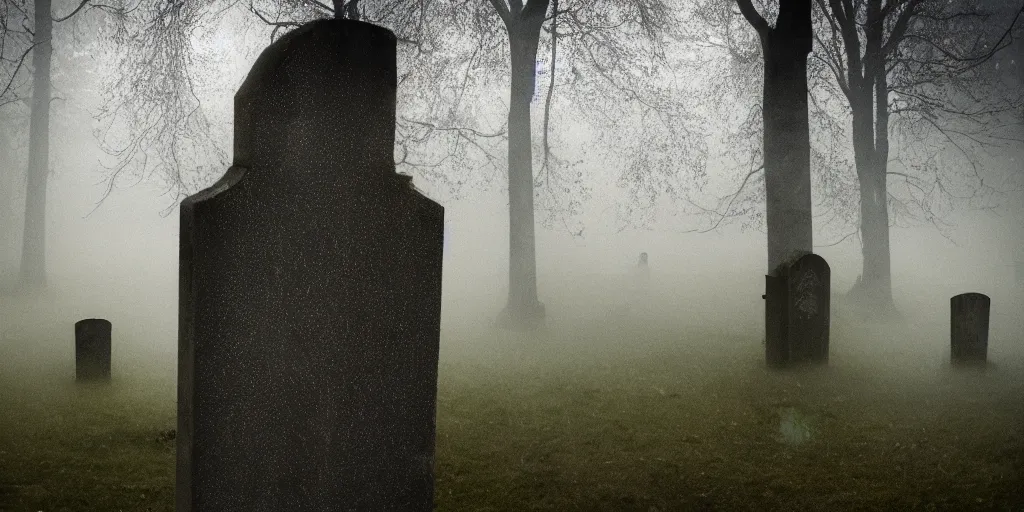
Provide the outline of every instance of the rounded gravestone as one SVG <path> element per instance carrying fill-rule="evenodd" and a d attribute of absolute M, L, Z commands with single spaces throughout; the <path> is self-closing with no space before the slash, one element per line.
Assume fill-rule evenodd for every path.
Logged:
<path fill-rule="evenodd" d="M 111 336 L 112 326 L 110 322 L 104 319 L 85 319 L 75 323 L 75 344 L 76 380 L 81 382 L 86 381 L 109 381 L 111 365 Z"/>
<path fill-rule="evenodd" d="M 955 296 L 950 299 L 951 309 L 951 362 L 955 365 L 968 365 L 985 364 L 987 359 L 989 320 L 991 300 L 988 296 L 978 293 L 966 293 Z"/>
<path fill-rule="evenodd" d="M 819 255 L 808 253 L 789 264 L 781 267 L 772 275 L 766 275 L 766 293 L 762 296 L 766 301 L 765 347 L 767 364 L 771 367 L 785 367 L 792 363 L 809 363 L 826 364 L 829 360 L 831 280 L 831 272 L 828 263 Z"/>

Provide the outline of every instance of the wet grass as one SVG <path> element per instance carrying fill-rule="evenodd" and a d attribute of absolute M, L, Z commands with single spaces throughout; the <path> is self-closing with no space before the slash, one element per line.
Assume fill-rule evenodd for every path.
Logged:
<path fill-rule="evenodd" d="M 1024 367 L 1013 360 L 986 371 L 953 372 L 939 364 L 889 357 L 885 365 L 835 344 L 831 366 L 773 373 L 763 368 L 758 338 L 673 329 L 608 329 L 594 326 L 569 336 L 555 328 L 534 339 L 506 333 L 447 333 L 439 382 L 436 501 L 438 510 L 508 511 L 877 510 L 1024 510 Z M 71 365 L 58 365 L 7 338 L 0 355 L 0 463 L 0 509 L 14 511 L 173 511 L 174 441 L 166 431 L 174 427 L 174 370 L 156 361 L 121 372 L 111 387 L 70 385 Z"/>

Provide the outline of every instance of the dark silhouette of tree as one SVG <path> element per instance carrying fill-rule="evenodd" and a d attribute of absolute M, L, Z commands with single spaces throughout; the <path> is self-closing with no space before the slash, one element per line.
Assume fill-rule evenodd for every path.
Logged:
<path fill-rule="evenodd" d="M 10 107 L 20 100 L 29 102 L 29 135 L 24 224 L 19 279 L 19 285 L 30 290 L 46 286 L 46 191 L 50 160 L 50 122 L 53 94 L 51 61 L 53 52 L 54 25 L 82 18 L 86 13 L 96 10 L 114 13 L 115 7 L 96 3 L 91 0 L 79 0 L 66 6 L 58 5 L 66 14 L 55 13 L 51 0 L 35 0 L 31 4 L 13 0 L 4 0 L 0 7 L 2 38 L 0 57 L 4 69 L 3 82 L 0 86 L 0 108 Z"/>
<path fill-rule="evenodd" d="M 6 289 L 16 284 L 18 255 L 14 251 L 20 252 L 18 231 L 24 226 L 16 225 L 21 216 L 24 206 L 21 202 L 21 195 L 25 188 L 24 177 L 25 164 L 23 156 L 27 156 L 22 142 L 23 136 L 27 131 L 27 115 L 13 103 L 0 111 L 0 289 Z"/>
<path fill-rule="evenodd" d="M 810 140 L 808 114 L 807 58 L 812 51 L 811 0 L 780 0 L 775 26 L 770 25 L 749 0 L 735 0 L 740 12 L 758 34 L 764 61 L 763 92 L 763 141 L 768 257 L 768 271 L 775 276 L 779 268 L 812 251 L 813 239 L 810 169 Z"/>
<path fill-rule="evenodd" d="M 32 83 L 28 165 L 24 225 L 19 281 L 22 286 L 37 288 L 45 286 L 45 224 L 46 184 L 49 171 L 49 142 L 51 83 L 51 63 L 53 19 L 50 0 L 35 0 L 32 32 Z"/>
<path fill-rule="evenodd" d="M 23 207 L 18 200 L 21 194 L 15 190 L 24 190 L 24 144 L 19 144 L 23 134 L 27 132 L 29 99 L 25 94 L 30 77 L 23 69 L 27 68 L 32 46 L 31 34 L 18 24 L 19 14 L 11 5 L 4 3 L 0 5 L 0 73 L 0 204 L 0 264 L 0 274 L 4 279 L 4 288 L 8 286 L 7 263 L 18 261 L 18 257 L 13 255 L 14 241 L 18 239 L 16 232 L 19 228 L 15 226 L 16 219 L 21 219 L 18 209 Z"/>
<path fill-rule="evenodd" d="M 1003 191 L 983 175 L 984 152 L 1020 143 L 1020 122 L 1012 117 L 1021 107 L 1021 91 L 992 72 L 989 64 L 1020 36 L 1020 0 L 992 2 L 913 0 L 815 0 L 813 15 L 815 44 L 808 65 L 812 109 L 814 174 L 817 178 L 821 223 L 853 228 L 830 246 L 860 234 L 863 256 L 862 276 L 850 295 L 859 303 L 886 314 L 893 311 L 889 246 L 890 226 L 927 222 L 946 234 L 945 214 L 958 206 L 991 208 Z M 714 45 L 729 56 L 734 73 L 726 85 L 738 91 L 748 87 L 757 66 L 750 58 L 755 46 L 734 29 L 741 12 L 727 12 L 711 2 L 697 12 L 714 33 Z M 714 208 L 716 221 L 751 212 L 750 203 L 758 198 L 742 189 L 755 181 L 758 170 L 751 170 L 736 193 L 727 196 Z M 735 138 L 738 147 L 758 129 L 756 110 L 742 119 Z M 762 8 L 775 6 L 775 2 L 758 2 Z"/>
<path fill-rule="evenodd" d="M 927 186 L 948 187 L 941 178 L 929 183 L 920 176 L 891 170 L 890 138 L 895 134 L 907 145 L 904 155 L 914 155 L 917 165 L 928 164 L 937 143 L 961 153 L 981 189 L 984 182 L 977 159 L 967 146 L 975 144 L 989 145 L 996 140 L 987 138 L 1007 135 L 996 128 L 995 121 L 1019 102 L 1021 97 L 991 96 L 991 89 L 982 85 L 987 80 L 980 65 L 1010 44 L 1021 10 L 1003 23 L 998 23 L 994 11 L 978 2 L 956 2 L 920 0 L 869 0 L 860 3 L 847 0 L 815 0 L 832 31 L 832 44 L 822 44 L 822 55 L 850 106 L 853 148 L 860 194 L 860 230 L 863 252 L 863 274 L 851 294 L 861 302 L 883 312 L 893 310 L 890 252 L 890 208 L 905 209 L 906 205 L 889 193 L 889 178 L 897 179 L 913 193 L 928 194 Z M 900 126 L 892 126 L 892 116 L 899 115 Z M 925 153 L 913 151 L 923 146 Z M 947 189 L 953 196 L 961 193 Z"/>

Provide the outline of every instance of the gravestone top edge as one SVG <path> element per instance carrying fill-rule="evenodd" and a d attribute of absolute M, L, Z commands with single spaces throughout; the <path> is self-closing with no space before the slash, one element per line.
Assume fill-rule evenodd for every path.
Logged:
<path fill-rule="evenodd" d="M 421 190 L 417 187 L 413 176 L 408 174 L 397 172 L 391 175 L 394 176 L 397 184 L 411 191 L 416 196 L 423 199 L 440 208 L 439 211 L 443 216 L 444 206 Z"/>
<path fill-rule="evenodd" d="M 831 270 L 829 263 L 825 258 L 818 254 L 811 252 L 801 252 L 788 260 L 783 262 L 771 273 L 765 275 L 768 276 L 780 277 L 788 274 L 792 268 L 802 262 L 809 260 L 820 261 L 826 270 Z"/>
<path fill-rule="evenodd" d="M 190 210 L 193 205 L 212 199 L 228 190 L 242 180 L 248 170 L 247 168 L 241 166 L 233 165 L 228 170 L 220 179 L 210 186 L 196 193 L 185 198 L 181 203 L 180 208 L 183 213 Z"/>
<path fill-rule="evenodd" d="M 802 261 L 809 260 L 816 260 L 824 263 L 825 267 L 829 267 L 827 260 L 820 255 L 815 253 L 806 253 L 795 260 L 792 264 L 792 266 Z"/>
<path fill-rule="evenodd" d="M 314 106 L 306 89 L 313 88 L 316 94 L 332 94 L 327 90 L 315 90 L 322 81 L 363 79 L 370 80 L 364 87 L 385 91 L 384 97 L 391 96 L 390 101 L 372 104 L 372 108 L 381 110 L 394 123 L 395 110 L 394 97 L 397 87 L 396 55 L 397 39 L 390 29 L 369 23 L 351 20 L 323 19 L 307 23 L 286 34 L 263 49 L 234 96 L 234 133 L 232 165 L 250 169 L 251 173 L 244 173 L 238 180 L 265 177 L 265 171 L 278 172 L 278 168 L 264 168 L 266 154 L 283 142 L 284 127 L 293 122 L 298 111 L 312 109 L 317 112 L 330 112 Z M 367 172 L 353 179 L 378 181 L 382 172 L 386 182 L 394 182 L 393 148 L 382 146 L 368 151 L 376 161 Z M 222 191 L 202 197 L 199 201 L 211 199 Z M 318 122 L 332 122 L 321 115 Z M 392 125 L 390 139 L 393 146 L 394 129 Z M 317 77 L 317 68 L 327 74 Z M 332 103 L 330 108 L 339 108 L 338 103 Z M 342 105 L 345 109 L 351 110 L 351 105 Z M 237 181 L 226 188 L 238 185 Z"/>
<path fill-rule="evenodd" d="M 83 319 L 76 322 L 75 323 L 76 326 L 80 324 L 89 323 L 100 323 L 111 324 L 110 320 L 99 318 L 86 318 L 88 319 Z"/>
<path fill-rule="evenodd" d="M 365 32 L 369 37 L 365 39 L 371 47 L 392 48 L 397 48 L 397 38 L 391 30 L 377 25 L 361 21 L 342 19 L 322 19 L 309 22 L 287 33 L 264 48 L 234 95 L 235 101 L 246 97 L 254 91 L 264 76 L 278 67 L 287 59 L 294 45 L 302 43 L 306 39 L 318 32 L 335 30 L 349 33 L 358 32 Z"/>

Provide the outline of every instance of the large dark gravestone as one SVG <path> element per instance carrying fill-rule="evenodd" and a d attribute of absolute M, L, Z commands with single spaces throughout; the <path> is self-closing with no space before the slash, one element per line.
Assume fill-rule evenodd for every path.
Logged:
<path fill-rule="evenodd" d="M 955 365 L 984 365 L 987 360 L 988 337 L 990 310 L 990 298 L 984 294 L 976 293 L 965 293 L 951 298 L 951 362 Z"/>
<path fill-rule="evenodd" d="M 801 362 L 824 363 L 828 362 L 830 325 L 830 267 L 822 257 L 814 254 L 806 254 L 790 264 L 782 266 L 772 275 L 766 275 L 766 330 L 765 343 L 767 364 L 773 368 Z"/>
<path fill-rule="evenodd" d="M 111 341 L 112 325 L 107 319 L 85 319 L 74 323 L 75 344 L 76 381 L 82 382 L 99 381 L 109 381 L 111 376 Z"/>
<path fill-rule="evenodd" d="M 235 97 L 235 161 L 224 177 L 210 188 L 188 198 L 181 204 L 177 511 L 425 511 L 432 510 L 437 376 L 440 327 L 443 209 L 413 189 L 409 177 L 396 174 L 393 160 L 396 98 L 396 39 L 390 31 L 367 23 L 344 20 L 320 20 L 295 29 L 264 50 Z"/>

